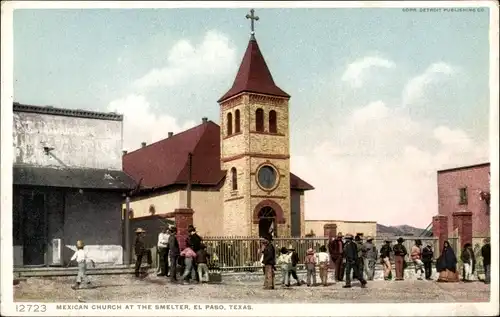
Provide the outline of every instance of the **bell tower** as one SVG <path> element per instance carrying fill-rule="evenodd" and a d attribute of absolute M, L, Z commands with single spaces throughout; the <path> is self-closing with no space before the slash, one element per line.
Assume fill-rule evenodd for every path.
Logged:
<path fill-rule="evenodd" d="M 251 20 L 251 37 L 231 89 L 218 100 L 220 106 L 221 138 L 221 169 L 227 172 L 225 183 L 223 187 L 223 225 L 224 235 L 249 236 L 262 236 L 268 232 L 276 236 L 290 236 L 290 191 L 289 114 L 288 102 L 291 97 L 275 84 L 255 37 L 254 30 L 254 22 L 259 20 L 252 9 L 246 17 Z"/>

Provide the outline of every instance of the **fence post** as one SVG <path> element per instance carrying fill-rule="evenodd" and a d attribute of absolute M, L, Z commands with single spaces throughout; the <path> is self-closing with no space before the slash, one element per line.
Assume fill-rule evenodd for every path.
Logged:
<path fill-rule="evenodd" d="M 448 217 L 443 215 L 438 215 L 433 217 L 433 225 L 432 230 L 433 236 L 438 238 L 439 244 L 438 248 L 438 252 L 440 252 L 442 247 L 444 243 L 448 238 Z"/>

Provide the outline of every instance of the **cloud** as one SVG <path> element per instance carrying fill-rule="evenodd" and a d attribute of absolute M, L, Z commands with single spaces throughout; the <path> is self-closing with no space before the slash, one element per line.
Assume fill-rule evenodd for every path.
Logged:
<path fill-rule="evenodd" d="M 306 194 L 306 219 L 318 219 L 373 220 L 383 224 L 394 225 L 408 224 L 425 228 L 431 221 L 433 216 L 437 214 L 437 170 L 488 161 L 489 155 L 489 145 L 487 141 L 481 142 L 477 141 L 464 130 L 412 116 L 412 108 L 400 107 L 396 99 L 390 104 L 372 97 L 373 101 L 355 109 L 342 119 L 341 124 L 332 124 L 332 130 L 323 133 L 329 137 L 321 140 L 307 154 L 297 155 L 292 154 L 291 164 L 293 172 L 311 183 L 316 189 Z M 457 74 L 457 68 L 442 61 L 431 65 L 420 75 L 409 80 L 404 88 L 401 102 L 415 101 L 446 82 L 447 76 Z M 349 64 L 350 75 L 343 74 L 343 80 L 349 80 L 356 85 L 362 83 L 361 74 L 366 65 L 376 64 L 365 59 Z M 380 61 L 377 65 L 385 65 Z"/>
<path fill-rule="evenodd" d="M 115 100 L 109 103 L 108 110 L 116 112 L 124 115 L 123 133 L 124 145 L 124 149 L 131 151 L 140 147 L 142 142 L 150 143 L 158 141 L 167 137 L 169 132 L 179 133 L 196 125 L 195 121 L 188 121 L 181 123 L 176 119 L 168 115 L 155 115 L 151 110 L 150 104 L 143 95 L 132 94 L 120 99 Z"/>
<path fill-rule="evenodd" d="M 378 57 L 368 56 L 357 60 L 347 66 L 347 67 L 341 78 L 342 81 L 347 82 L 352 86 L 356 88 L 362 87 L 368 75 L 368 71 L 372 68 L 378 67 L 379 68 L 393 68 L 396 66 L 395 63 L 389 60 Z"/>
<path fill-rule="evenodd" d="M 454 75 L 458 71 L 458 67 L 442 62 L 438 62 L 431 65 L 421 74 L 415 77 L 408 81 L 403 91 L 403 95 L 402 100 L 403 105 L 408 105 L 413 103 L 421 99 L 425 94 L 426 89 L 429 85 L 434 84 L 449 76 Z"/>
<path fill-rule="evenodd" d="M 145 75 L 134 82 L 134 87 L 141 89 L 145 89 L 157 87 L 170 87 L 187 83 L 190 80 L 195 79 L 199 76 L 217 76 L 221 77 L 228 76 L 232 70 L 236 60 L 236 50 L 225 35 L 215 31 L 208 31 L 199 45 L 195 46 L 188 40 L 184 39 L 177 42 L 171 49 L 168 54 L 166 66 L 152 69 Z"/>
<path fill-rule="evenodd" d="M 432 129 L 388 107 L 382 101 L 376 101 L 356 110 L 339 126 L 331 133 L 335 138 L 323 141 L 307 156 L 292 156 L 292 171 L 312 184 L 316 189 L 306 193 L 306 218 L 313 219 L 373 220 L 379 223 L 394 225 L 407 224 L 425 227 L 430 223 L 433 215 L 437 214 L 437 204 L 436 173 L 439 169 L 486 161 L 488 157 L 488 143 L 476 144 L 464 131 L 441 126 Z"/>
<path fill-rule="evenodd" d="M 167 54 L 167 66 L 154 68 L 145 75 L 132 83 L 133 90 L 127 95 L 112 101 L 108 104 L 108 110 L 124 114 L 124 149 L 129 151 L 139 148 L 142 142 L 150 143 L 158 141 L 167 137 L 169 132 L 179 133 L 200 123 L 190 120 L 181 122 L 171 114 L 167 114 L 160 109 L 153 109 L 150 101 L 161 101 L 157 103 L 162 105 L 165 99 L 170 104 L 190 104 L 182 110 L 186 112 L 195 111 L 196 107 L 191 103 L 199 103 L 196 105 L 205 105 L 205 97 L 197 99 L 197 96 L 206 96 L 221 81 L 227 78 L 236 66 L 236 51 L 225 34 L 214 31 L 208 31 L 198 45 L 193 45 L 189 39 L 182 39 L 176 42 Z M 175 89 L 162 89 L 157 96 L 150 88 L 166 87 Z M 197 94 L 193 98 L 193 84 L 197 89 Z M 117 63 L 125 62 L 122 57 L 117 57 Z M 210 84 L 194 84 L 201 82 Z M 172 113 L 178 109 L 171 109 Z M 183 89 L 188 84 L 189 88 Z"/>

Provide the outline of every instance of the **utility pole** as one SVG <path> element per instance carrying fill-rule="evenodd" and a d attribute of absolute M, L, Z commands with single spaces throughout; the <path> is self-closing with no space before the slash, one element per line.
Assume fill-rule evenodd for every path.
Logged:
<path fill-rule="evenodd" d="M 192 157 L 193 155 L 190 151 L 188 154 L 188 177 L 187 188 L 187 192 L 186 199 L 187 197 L 186 207 L 189 209 L 191 209 L 191 196 L 192 176 Z"/>
<path fill-rule="evenodd" d="M 130 230 L 130 198 L 128 194 L 126 197 L 126 208 L 124 218 L 124 229 L 125 241 L 124 264 L 128 266 L 129 264 L 130 266 L 131 258 L 131 251 Z"/>

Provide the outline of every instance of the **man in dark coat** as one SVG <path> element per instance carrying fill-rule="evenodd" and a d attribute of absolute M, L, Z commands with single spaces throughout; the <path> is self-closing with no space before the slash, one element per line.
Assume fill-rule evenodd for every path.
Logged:
<path fill-rule="evenodd" d="M 177 237 L 176 238 L 177 231 L 176 227 L 171 227 L 170 230 L 171 234 L 170 234 L 168 242 L 169 250 L 169 256 L 171 265 L 171 269 L 170 276 L 171 282 L 176 283 L 177 281 L 177 272 L 178 260 L 180 255 L 180 251 L 179 244 Z"/>
<path fill-rule="evenodd" d="M 358 266 L 358 269 L 356 275 L 357 273 L 361 274 L 361 277 L 363 277 L 364 265 L 364 256 L 363 258 L 364 252 L 363 243 L 362 239 L 360 235 L 356 235 L 354 239 L 354 241 L 355 241 L 358 253 L 357 254 L 357 258 L 356 262 Z M 356 276 L 353 278 L 357 278 Z"/>
<path fill-rule="evenodd" d="M 144 239 L 146 231 L 141 228 L 137 228 L 135 231 L 136 235 L 134 246 L 135 256 L 136 254 L 135 269 L 135 276 L 138 277 L 140 276 L 140 269 L 144 255 L 145 257 L 146 255 L 148 267 L 151 267 L 152 263 L 152 258 L 150 250 L 147 249 L 144 242 Z"/>
<path fill-rule="evenodd" d="M 429 242 L 422 250 L 422 261 L 424 264 L 425 276 L 426 280 L 431 280 L 432 270 L 432 264 L 434 255 L 433 253 L 432 246 Z"/>
<path fill-rule="evenodd" d="M 390 260 L 392 251 L 391 242 L 390 240 L 385 240 L 385 244 L 381 247 L 380 252 L 381 263 L 382 263 L 384 270 L 384 280 L 391 280 L 392 278 L 392 269 L 391 262 Z"/>
<path fill-rule="evenodd" d="M 264 248 L 262 252 L 263 254 L 263 258 L 262 262 L 264 266 L 265 277 L 264 280 L 264 289 L 274 289 L 275 285 L 274 284 L 274 277 L 275 273 L 274 273 L 276 262 L 276 254 L 275 249 L 272 243 L 272 236 L 269 234 L 263 237 L 265 239 L 263 243 L 264 244 Z"/>
<path fill-rule="evenodd" d="M 484 244 L 482 248 L 481 249 L 481 255 L 483 259 L 483 266 L 485 274 L 484 284 L 490 284 L 491 264 L 491 250 L 490 243 L 489 239 L 484 239 Z"/>
<path fill-rule="evenodd" d="M 351 271 L 355 272 L 356 279 L 358 279 L 361 283 L 361 288 L 365 288 L 367 283 L 364 279 L 362 275 L 359 271 L 359 268 L 357 262 L 358 254 L 357 245 L 352 241 L 353 239 L 352 235 L 346 233 L 346 241 L 343 252 L 343 257 L 345 258 L 346 266 L 346 283 L 342 288 L 351 288 Z"/>
<path fill-rule="evenodd" d="M 335 274 L 334 281 L 343 281 L 344 273 L 343 257 L 342 257 L 344 245 L 342 233 L 340 231 L 336 238 L 331 240 L 328 245 L 329 254 L 334 265 Z"/>
<path fill-rule="evenodd" d="M 397 243 L 393 248 L 394 255 L 395 261 L 395 266 L 396 276 L 395 280 L 399 281 L 404 279 L 405 257 L 408 253 L 405 246 L 403 245 L 404 239 L 401 237 L 397 239 Z"/>
<path fill-rule="evenodd" d="M 189 247 L 196 253 L 201 250 L 201 246 L 203 241 L 201 237 L 197 234 L 196 229 L 193 225 L 189 225 L 188 228 L 188 236 L 186 239 L 186 246 Z M 195 272 L 197 272 L 197 264 L 194 260 L 193 265 Z M 200 276 L 196 275 L 196 279 L 199 283 L 199 277 Z"/>
<path fill-rule="evenodd" d="M 297 266 L 300 260 L 298 254 L 293 246 L 290 244 L 288 248 L 288 250 L 291 254 L 291 265 L 290 269 L 288 273 L 288 281 L 291 281 L 291 277 L 293 277 L 296 281 L 296 285 L 299 286 L 301 285 L 301 282 L 297 274 Z"/>

